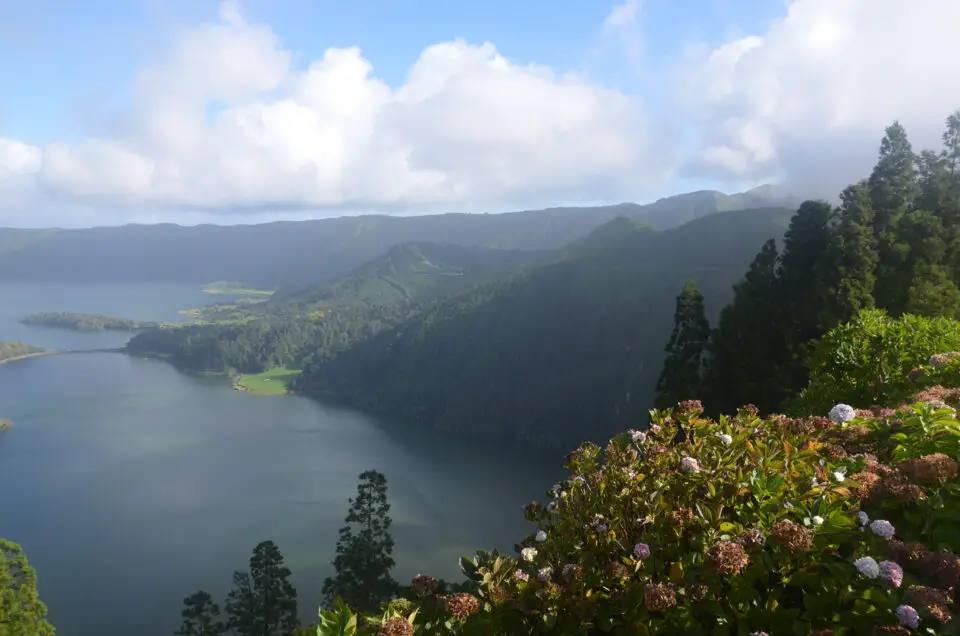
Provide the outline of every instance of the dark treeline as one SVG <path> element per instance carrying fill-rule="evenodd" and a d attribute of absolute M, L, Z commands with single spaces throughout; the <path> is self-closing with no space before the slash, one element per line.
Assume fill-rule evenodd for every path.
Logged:
<path fill-rule="evenodd" d="M 152 322 L 141 322 L 129 319 L 102 315 L 64 312 L 41 312 L 28 315 L 21 320 L 23 324 L 63 328 L 86 332 L 107 330 L 126 331 L 131 331 L 156 327 L 158 323 Z"/>
<path fill-rule="evenodd" d="M 788 409 L 792 398 L 809 383 L 807 362 L 812 342 L 862 309 L 879 308 L 896 317 L 905 313 L 960 318 L 960 111 L 947 119 L 942 151 L 914 153 L 904 128 L 897 122 L 888 127 L 881 144 L 878 161 L 869 178 L 851 185 L 842 193 L 839 207 L 818 200 L 804 203 L 792 219 L 780 250 L 772 239 L 760 249 L 742 280 L 735 286 L 733 302 L 723 309 L 708 342 L 703 337 L 704 313 L 689 287 L 679 297 L 674 335 L 667 348 L 668 356 L 658 389 L 660 407 L 702 396 L 710 413 L 731 412 L 750 401 L 766 413 Z"/>

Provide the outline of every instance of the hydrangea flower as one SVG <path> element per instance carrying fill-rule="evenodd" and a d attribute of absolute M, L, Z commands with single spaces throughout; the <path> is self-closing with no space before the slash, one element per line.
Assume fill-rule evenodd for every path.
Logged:
<path fill-rule="evenodd" d="M 902 585 L 903 579 L 903 571 L 900 565 L 892 561 L 886 560 L 879 563 L 879 577 L 894 588 L 898 588 Z"/>
<path fill-rule="evenodd" d="M 638 542 L 634 547 L 633 553 L 636 558 L 640 559 L 649 557 L 651 552 L 648 544 L 640 542 Z"/>
<path fill-rule="evenodd" d="M 546 582 L 549 580 L 553 570 L 553 568 L 549 566 L 545 566 L 538 571 L 538 577 L 542 582 Z"/>
<path fill-rule="evenodd" d="M 514 573 L 514 577 L 518 580 L 526 582 L 529 580 L 529 575 L 521 569 L 517 569 Z"/>
<path fill-rule="evenodd" d="M 878 563 L 872 557 L 867 556 L 857 559 L 854 563 L 854 565 L 861 575 L 870 579 L 876 579 L 880 574 L 880 568 Z"/>
<path fill-rule="evenodd" d="M 681 471 L 688 473 L 700 473 L 700 468 L 699 464 L 697 460 L 691 457 L 684 457 L 681 461 Z"/>
<path fill-rule="evenodd" d="M 733 440 L 732 436 L 728 434 L 722 434 L 718 436 L 720 440 L 723 445 L 728 446 L 732 444 Z"/>
<path fill-rule="evenodd" d="M 824 518 L 818 515 L 812 518 L 812 522 L 814 526 L 821 526 L 824 522 Z"/>
<path fill-rule="evenodd" d="M 528 562 L 533 562 L 537 556 L 538 552 L 536 548 L 530 547 L 526 547 L 521 550 L 521 555 L 524 560 Z"/>
<path fill-rule="evenodd" d="M 876 535 L 888 539 L 894 536 L 895 532 L 895 528 L 889 521 L 883 520 L 876 520 L 869 523 L 869 529 Z"/>
<path fill-rule="evenodd" d="M 865 526 L 870 522 L 869 517 L 866 512 L 860 511 L 858 514 L 858 518 L 860 525 Z"/>
<path fill-rule="evenodd" d="M 846 469 L 844 468 L 833 472 L 834 479 L 838 482 L 844 482 L 846 478 Z"/>
<path fill-rule="evenodd" d="M 535 538 L 537 542 L 542 542 L 546 541 L 547 537 L 547 533 L 543 530 L 539 530 L 536 534 Z"/>
<path fill-rule="evenodd" d="M 856 415 L 855 409 L 849 405 L 840 403 L 834 406 L 829 412 L 829 417 L 840 425 L 854 419 Z"/>
<path fill-rule="evenodd" d="M 661 428 L 658 424 L 652 424 L 649 426 L 649 430 L 655 434 L 659 434 L 660 433 L 662 429 Z"/>
<path fill-rule="evenodd" d="M 646 434 L 641 431 L 631 429 L 629 432 L 633 441 L 638 444 L 644 443 L 646 439 Z"/>
<path fill-rule="evenodd" d="M 895 613 L 898 618 L 900 625 L 913 629 L 918 628 L 920 618 L 916 609 L 908 605 L 901 605 L 896 608 Z"/>

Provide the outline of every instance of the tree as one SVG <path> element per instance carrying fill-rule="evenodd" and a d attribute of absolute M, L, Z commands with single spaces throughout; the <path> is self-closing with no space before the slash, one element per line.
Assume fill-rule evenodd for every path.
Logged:
<path fill-rule="evenodd" d="M 387 478 L 378 471 L 361 472 L 356 499 L 349 499 L 351 506 L 345 520 L 347 524 L 340 529 L 335 558 L 333 562 L 336 574 L 326 579 L 323 586 L 324 601 L 330 608 L 337 597 L 342 599 L 350 606 L 366 612 L 376 611 L 381 603 L 389 598 L 399 588 L 389 572 L 395 564 L 392 554 L 394 543 L 389 531 L 392 521 L 389 515 L 390 505 L 387 500 Z"/>
<path fill-rule="evenodd" d="M 46 605 L 40 600 L 37 589 L 37 579 L 35 571 L 29 564 L 21 546 L 4 539 L 0 539 L 0 636 L 52 636 L 56 631 L 45 618 L 47 611 Z"/>
<path fill-rule="evenodd" d="M 862 181 L 847 188 L 841 195 L 842 204 L 838 215 L 837 224 L 830 238 L 824 259 L 824 266 L 826 283 L 822 309 L 818 321 L 824 331 L 849 320 L 860 311 L 874 307 L 874 290 L 878 257 L 875 235 L 872 226 L 874 216 L 867 183 Z"/>
<path fill-rule="evenodd" d="M 771 238 L 763 246 L 751 264 L 744 278 L 734 286 L 734 299 L 721 313 L 718 326 L 712 333 L 704 387 L 705 405 L 711 412 L 732 412 L 737 408 L 751 402 L 765 411 L 773 410 L 782 402 L 784 390 L 778 380 L 782 373 L 779 365 L 784 347 L 784 339 L 780 327 L 781 315 L 778 303 L 778 283 L 777 272 L 778 254 L 775 241 Z"/>
<path fill-rule="evenodd" d="M 658 395 L 656 401 L 657 408 L 665 408 L 675 406 L 681 400 L 697 399 L 701 388 L 704 359 L 710 336 L 710 327 L 705 315 L 703 296 L 697 288 L 693 280 L 688 280 L 677 298 L 674 319 L 674 328 L 666 348 L 667 355 L 656 388 Z"/>
<path fill-rule="evenodd" d="M 283 565 L 283 557 L 273 541 L 263 541 L 256 546 L 250 559 L 248 572 L 238 571 L 234 573 L 234 586 L 227 598 L 226 611 L 229 618 L 227 626 L 240 636 L 290 636 L 298 626 L 297 613 L 297 593 L 289 581 L 290 570 Z"/>
<path fill-rule="evenodd" d="M 220 615 L 220 607 L 213 602 L 210 594 L 201 590 L 185 598 L 183 602 L 184 608 L 182 612 L 183 622 L 179 630 L 175 632 L 175 636 L 217 636 L 224 633 L 225 625 L 216 618 Z"/>

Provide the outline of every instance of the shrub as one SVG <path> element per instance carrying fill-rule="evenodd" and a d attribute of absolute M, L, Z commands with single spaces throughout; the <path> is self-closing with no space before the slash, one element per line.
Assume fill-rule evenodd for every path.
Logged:
<path fill-rule="evenodd" d="M 910 372 L 939 352 L 960 350 L 960 322 L 942 317 L 931 318 L 907 314 L 895 319 L 880 310 L 861 311 L 852 321 L 832 329 L 814 345 L 808 363 L 811 382 L 796 401 L 792 410 L 801 413 L 822 412 L 839 402 L 846 402 L 868 407 L 876 405 L 893 406 L 906 400 L 916 389 Z"/>
<path fill-rule="evenodd" d="M 960 579 L 960 476 L 960 428 L 954 410 L 960 397 L 957 367 L 948 355 L 931 361 L 912 381 L 926 383 L 945 378 L 953 383 L 928 387 L 915 395 L 913 404 L 895 409 L 857 410 L 844 404 L 803 418 L 772 416 L 761 419 L 751 406 L 715 421 L 703 417 L 699 402 L 684 402 L 672 411 L 652 411 L 649 430 L 624 432 L 603 448 L 586 442 L 568 456 L 569 478 L 551 488 L 546 505 L 533 501 L 524 512 L 537 529 L 517 545 L 518 557 L 484 552 L 460 563 L 471 587 L 450 595 L 425 576 L 414 580 L 407 598 L 393 602 L 384 615 L 355 622 L 357 634 L 797 634 L 960 634 L 951 613 Z M 321 627 L 320 635 L 347 633 Z"/>

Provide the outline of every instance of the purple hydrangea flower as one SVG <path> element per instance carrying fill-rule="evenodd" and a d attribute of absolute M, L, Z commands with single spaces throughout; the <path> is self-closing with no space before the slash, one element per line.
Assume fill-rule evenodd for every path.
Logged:
<path fill-rule="evenodd" d="M 888 539 L 894 536 L 895 532 L 895 528 L 889 521 L 883 520 L 875 520 L 869 523 L 870 530 L 876 535 Z"/>
<path fill-rule="evenodd" d="M 899 620 L 900 625 L 913 629 L 918 628 L 920 618 L 916 609 L 908 605 L 901 605 L 896 608 L 895 613 Z"/>
<path fill-rule="evenodd" d="M 634 556 L 639 559 L 646 558 L 650 556 L 651 551 L 649 545 L 645 543 L 639 542 L 635 546 L 633 552 Z"/>
<path fill-rule="evenodd" d="M 892 561 L 886 560 L 879 563 L 879 577 L 883 580 L 890 586 L 894 588 L 898 588 L 902 585 L 904 573 L 900 565 Z"/>

